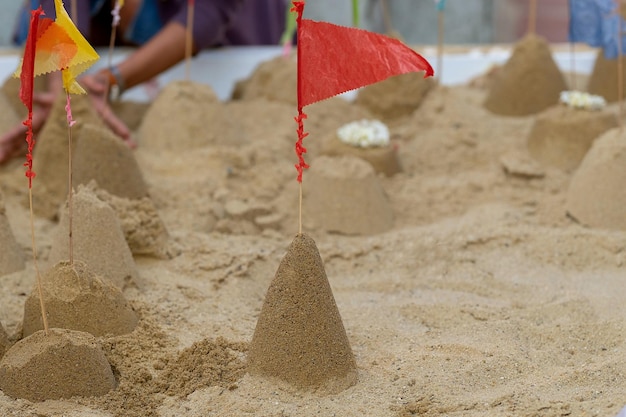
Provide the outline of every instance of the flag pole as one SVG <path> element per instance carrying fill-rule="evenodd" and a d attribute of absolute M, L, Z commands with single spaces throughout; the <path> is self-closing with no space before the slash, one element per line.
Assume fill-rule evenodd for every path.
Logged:
<path fill-rule="evenodd" d="M 617 69 L 618 98 L 619 104 L 619 114 L 618 123 L 620 131 L 620 135 L 623 131 L 623 118 L 624 114 L 623 91 L 623 60 L 622 45 L 623 41 L 622 36 L 623 36 L 622 19 L 623 19 L 620 12 L 620 5 L 618 0 L 617 6 L 618 22 L 618 33 L 617 42 L 618 46 Z"/>
<path fill-rule="evenodd" d="M 193 34 L 194 16 L 195 0 L 188 0 L 187 19 L 185 51 L 185 77 L 186 81 L 190 81 L 191 61 L 193 45 Z"/>
<path fill-rule="evenodd" d="M 528 25 L 528 34 L 533 34 L 533 36 L 536 32 L 536 27 L 537 5 L 537 0 L 529 0 L 529 4 Z"/>
<path fill-rule="evenodd" d="M 438 36 L 437 59 L 437 65 L 438 77 L 437 77 L 441 82 L 443 71 L 443 55 L 444 33 L 444 11 L 439 9 L 438 14 Z"/>

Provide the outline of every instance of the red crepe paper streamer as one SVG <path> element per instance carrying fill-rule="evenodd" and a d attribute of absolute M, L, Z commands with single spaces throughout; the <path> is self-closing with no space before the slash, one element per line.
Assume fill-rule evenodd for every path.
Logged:
<path fill-rule="evenodd" d="M 28 110 L 28 114 L 27 119 L 22 123 L 27 127 L 26 138 L 28 148 L 25 165 L 27 169 L 25 174 L 29 182 L 29 188 L 32 188 L 32 180 L 36 175 L 32 168 L 33 164 L 33 158 L 32 153 L 35 143 L 32 126 L 33 118 L 34 69 L 35 63 L 36 42 L 38 33 L 40 15 L 44 14 L 43 10 L 41 6 L 37 9 L 31 11 L 31 15 L 29 33 L 26 42 L 20 77 L 21 84 L 19 94 L 21 100 Z"/>
<path fill-rule="evenodd" d="M 298 115 L 295 119 L 298 124 L 296 150 L 299 162 L 296 166 L 298 173 L 298 182 L 302 182 L 302 171 L 308 167 L 303 158 L 306 149 L 301 142 L 308 134 L 304 132 L 303 120 L 307 118 L 302 109 L 308 105 L 337 95 L 355 89 L 381 81 L 391 76 L 413 72 L 425 71 L 425 78 L 435 73 L 426 59 L 398 40 L 382 35 L 356 28 L 340 26 L 325 22 L 318 22 L 302 18 L 305 1 L 293 1 L 292 11 L 297 12 L 297 39 L 298 43 L 297 56 L 297 87 Z"/>

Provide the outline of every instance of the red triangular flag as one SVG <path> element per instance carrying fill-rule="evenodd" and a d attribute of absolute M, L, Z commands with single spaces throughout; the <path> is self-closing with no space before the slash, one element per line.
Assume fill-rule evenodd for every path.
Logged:
<path fill-rule="evenodd" d="M 297 87 L 298 115 L 295 119 L 298 125 L 297 133 L 298 137 L 295 148 L 299 163 L 295 165 L 298 172 L 297 181 L 301 183 L 303 171 L 309 167 L 304 160 L 304 155 L 307 151 L 303 144 L 303 139 L 308 135 L 304 130 L 303 120 L 307 117 L 303 111 L 303 107 L 345 92 L 378 82 L 395 75 L 413 72 L 425 71 L 424 77 L 432 76 L 434 72 L 430 64 L 420 55 L 398 40 L 382 35 L 355 28 L 344 27 L 324 22 L 318 22 L 302 18 L 305 1 L 293 1 L 292 12 L 297 12 Z"/>
<path fill-rule="evenodd" d="M 37 9 L 31 11 L 31 15 L 29 31 L 25 46 L 24 55 L 22 63 L 20 78 L 21 83 L 19 94 L 21 100 L 28 110 L 28 118 L 23 123 L 27 128 L 26 139 L 28 147 L 27 158 L 25 165 L 27 168 L 26 174 L 29 182 L 29 188 L 32 187 L 32 179 L 36 176 L 32 169 L 33 163 L 32 153 L 34 146 L 34 142 L 32 125 L 33 111 L 34 73 L 36 50 L 36 43 L 38 35 L 39 23 L 39 19 L 43 12 L 41 6 Z"/>
<path fill-rule="evenodd" d="M 379 34 L 356 28 L 340 26 L 325 22 L 318 22 L 307 19 L 300 19 L 298 27 L 298 39 L 299 79 L 299 106 L 304 107 L 315 102 L 364 86 L 381 81 L 391 76 L 413 72 L 425 71 L 425 77 L 433 76 L 433 69 L 426 59 L 398 40 Z"/>

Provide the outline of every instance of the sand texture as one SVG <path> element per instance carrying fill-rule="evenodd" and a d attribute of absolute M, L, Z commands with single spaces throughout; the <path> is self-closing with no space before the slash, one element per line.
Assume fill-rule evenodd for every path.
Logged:
<path fill-rule="evenodd" d="M 1 323 L 0 324 L 0 360 L 1 360 L 5 353 L 8 348 L 9 348 L 10 344 L 7 333 Z"/>
<path fill-rule="evenodd" d="M 496 114 L 510 116 L 518 116 L 534 114 L 558 103 L 560 92 L 568 89 L 566 83 L 551 54 L 549 46 L 544 39 L 535 35 L 529 34 L 517 43 L 510 58 L 496 74 L 491 85 L 484 105 L 487 109 Z"/>
<path fill-rule="evenodd" d="M 280 56 L 260 64 L 254 71 L 249 78 L 239 81 L 236 85 L 232 94 L 233 100 L 246 100 L 262 98 L 272 101 L 276 101 L 286 103 L 293 106 L 297 105 L 296 80 L 296 67 L 297 61 L 294 56 L 286 57 Z"/>
<path fill-rule="evenodd" d="M 368 110 L 338 98 L 307 106 L 306 158 L 312 167 L 304 173 L 302 188 L 306 205 L 316 192 L 315 212 L 305 205 L 302 232 L 313 239 L 321 258 L 308 270 L 311 253 L 294 252 L 290 246 L 298 232 L 298 186 L 295 167 L 295 107 L 261 98 L 224 103 L 194 102 L 195 108 L 219 107 L 237 121 L 236 134 L 217 121 L 197 127 L 193 137 L 181 131 L 184 120 L 161 115 L 151 128 L 176 132 L 169 147 L 141 139 L 134 155 L 148 190 L 151 207 L 133 219 L 133 200 L 110 202 L 94 187 L 88 199 L 96 208 L 88 222 L 76 219 L 74 237 L 94 243 L 113 230 L 118 237 L 115 244 L 101 243 L 94 250 L 98 259 L 116 267 L 130 258 L 141 286 L 126 286 L 122 293 L 137 315 L 138 323 L 131 333 L 97 338 L 116 378 L 116 388 L 101 396 L 31 402 L 0 393 L 1 417 L 230 417 L 235 416 L 450 417 L 615 416 L 626 403 L 623 380 L 626 373 L 626 311 L 622 308 L 625 291 L 626 230 L 584 226 L 568 215 L 568 191 L 586 160 L 573 172 L 539 164 L 529 153 L 527 140 L 534 123 L 534 116 L 500 117 L 484 108 L 487 89 L 465 86 L 437 86 L 428 93 L 419 109 L 389 125 L 403 171 L 389 177 L 362 169 L 346 169 L 354 163 L 326 164 L 320 152 L 323 140 L 344 123 L 372 117 Z M 246 372 L 255 332 L 273 279 L 282 276 L 286 257 L 292 271 L 319 272 L 323 266 L 356 366 L 356 383 L 333 394 Z M 11 340 L 19 339 L 26 300 L 36 281 L 30 254 L 30 232 L 22 158 L 0 167 L 0 181 L 9 225 L 27 263 L 24 269 L 0 276 L 0 319 Z M 347 226 L 356 220 L 341 216 L 329 205 L 334 187 L 352 181 L 356 189 L 378 183 L 394 221 L 381 232 L 362 234 L 329 232 L 312 222 L 321 217 L 337 217 Z M 160 235 L 175 250 L 166 256 L 119 254 L 132 230 L 138 230 L 156 214 L 168 236 L 146 232 L 145 242 Z M 36 245 L 44 273 L 52 261 L 58 220 L 38 214 L 35 218 Z M 606 170 L 591 186 L 600 189 L 615 176 L 620 189 L 608 198 L 622 206 L 625 179 Z M 215 135 L 238 146 L 207 143 L 184 144 Z M 373 200 L 355 202 L 351 216 L 361 217 Z M 284 323 L 303 323 L 293 312 L 308 307 L 294 304 Z M 321 287 L 297 282 L 306 296 L 313 296 Z M 36 194 L 46 180 L 41 170 L 32 185 Z M 315 175 L 324 178 L 328 188 L 316 190 Z M 297 358 L 288 358 L 283 367 L 292 370 Z M 602 142 L 600 137 L 586 156 L 590 156 Z M 375 225 L 382 218 L 370 216 L 365 220 Z M 85 263 L 101 277 L 92 260 Z M 605 111 L 617 112 L 614 103 Z"/>
<path fill-rule="evenodd" d="M 580 164 L 595 139 L 608 130 L 617 127 L 618 122 L 615 113 L 603 111 L 589 111 L 573 109 L 563 105 L 558 105 L 548 109 L 537 116 L 528 138 L 529 153 L 542 164 L 565 170 L 573 170 Z"/>
<path fill-rule="evenodd" d="M 0 191 L 0 249 L 0 276 L 21 270 L 25 267 L 24 256 L 22 249 L 17 242 L 11 229 L 11 226 L 6 216 L 6 212 L 4 204 L 4 198 L 2 193 Z"/>

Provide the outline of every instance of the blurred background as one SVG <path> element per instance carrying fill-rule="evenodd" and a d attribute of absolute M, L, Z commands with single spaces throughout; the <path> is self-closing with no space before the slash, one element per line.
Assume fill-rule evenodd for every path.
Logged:
<path fill-rule="evenodd" d="M 459 44 L 506 43 L 517 41 L 526 31 L 529 0 L 447 0 L 445 27 L 446 43 Z M 437 37 L 437 15 L 433 0 L 387 0 L 389 7 L 389 14 L 394 28 L 408 44 L 435 44 Z M 567 42 L 568 8 L 568 0 L 538 0 L 537 23 L 537 33 L 547 38 L 550 42 Z M 350 0 L 308 0 L 306 10 L 307 18 L 328 21 L 351 26 L 352 16 Z M 4 47 L 11 46 L 11 37 L 20 0 L 1 0 L 0 5 L 0 46 Z M 361 18 L 361 26 L 369 30 L 386 32 L 380 0 L 360 0 Z"/>

